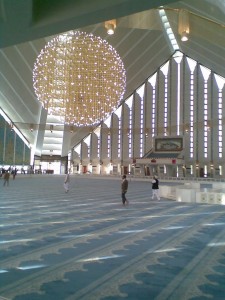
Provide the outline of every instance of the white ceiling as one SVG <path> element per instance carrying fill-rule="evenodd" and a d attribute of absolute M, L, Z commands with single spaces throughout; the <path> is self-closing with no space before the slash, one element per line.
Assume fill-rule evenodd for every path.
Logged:
<path fill-rule="evenodd" d="M 128 96 L 152 74 L 172 55 L 173 51 L 159 16 L 158 5 L 163 5 L 175 36 L 182 52 L 224 77 L 225 77 L 225 0 L 199 0 L 173 1 L 165 0 L 159 1 L 121 0 L 107 1 L 101 0 L 95 1 L 91 0 L 81 1 L 64 0 L 60 1 L 46 0 L 0 0 L 0 31 L 1 35 L 0 44 L 0 106 L 20 129 L 31 144 L 37 142 L 37 150 L 41 151 L 46 119 L 46 112 L 42 109 L 34 93 L 32 81 L 32 72 L 34 63 L 40 51 L 52 35 L 73 29 L 78 29 L 101 37 L 109 42 L 117 51 L 124 62 L 127 78 L 127 85 L 124 99 Z M 178 11 L 181 7 L 190 11 L 190 39 L 186 42 L 181 42 L 178 33 Z M 78 143 L 80 139 L 90 132 L 91 128 L 78 128 L 71 134 L 69 128 L 65 128 L 63 155 L 67 154 L 68 148 Z M 107 36 L 102 22 L 113 18 L 117 18 L 117 27 L 114 36 Z M 34 132 L 29 131 L 30 124 L 34 124 Z"/>

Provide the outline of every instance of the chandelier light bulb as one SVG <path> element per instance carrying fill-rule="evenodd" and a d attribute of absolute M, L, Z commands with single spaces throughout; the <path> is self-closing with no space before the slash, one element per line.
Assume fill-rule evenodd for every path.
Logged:
<path fill-rule="evenodd" d="M 184 30 L 184 32 L 182 32 L 181 37 L 181 41 L 185 42 L 188 41 L 188 32 L 187 34 Z"/>
<path fill-rule="evenodd" d="M 113 35 L 115 31 L 116 25 L 116 19 L 111 19 L 113 20 L 105 21 L 105 27 L 107 31 L 108 36 L 109 35 Z"/>
<path fill-rule="evenodd" d="M 109 35 L 113 35 L 114 33 L 114 28 L 113 24 L 109 24 L 108 27 L 107 32 Z"/>
<path fill-rule="evenodd" d="M 75 31 L 59 35 L 49 42 L 41 51 L 36 60 L 33 71 L 33 85 L 37 97 L 49 114 L 59 116 L 64 123 L 79 126 L 86 126 L 98 123 L 109 116 L 118 106 L 124 95 L 126 84 L 126 77 L 124 65 L 116 50 L 104 40 L 91 34 Z"/>

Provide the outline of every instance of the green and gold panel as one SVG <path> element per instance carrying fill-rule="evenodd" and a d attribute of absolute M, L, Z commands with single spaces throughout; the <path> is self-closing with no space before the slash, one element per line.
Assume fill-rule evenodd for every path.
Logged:
<path fill-rule="evenodd" d="M 4 139 L 5 125 L 6 123 L 3 117 L 0 114 L 0 164 L 3 164 L 3 160 L 4 144 Z"/>
<path fill-rule="evenodd" d="M 12 131 L 8 123 L 6 126 L 6 130 L 5 147 L 5 157 L 4 164 L 13 165 L 14 163 L 13 158 L 14 160 L 14 147 L 15 133 L 16 132 Z"/>
<path fill-rule="evenodd" d="M 17 134 L 16 136 L 16 140 L 15 155 L 15 165 L 21 165 L 23 164 L 24 148 L 24 143 Z"/>
<path fill-rule="evenodd" d="M 29 147 L 25 144 L 25 153 L 24 164 L 26 165 L 30 165 L 30 151 L 31 151 Z"/>

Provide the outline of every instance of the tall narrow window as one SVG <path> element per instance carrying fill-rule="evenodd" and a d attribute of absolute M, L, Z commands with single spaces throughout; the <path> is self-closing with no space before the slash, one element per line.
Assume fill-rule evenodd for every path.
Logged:
<path fill-rule="evenodd" d="M 219 91 L 218 100 L 218 154 L 219 158 L 222 158 L 223 148 L 222 138 L 223 130 L 222 130 L 223 128 L 222 123 L 223 125 L 222 108 L 222 93 L 223 92 Z"/>
<path fill-rule="evenodd" d="M 110 158 L 111 142 L 111 133 L 110 129 L 111 123 L 111 116 L 107 118 L 104 122 L 108 128 L 107 137 L 107 157 Z"/>
<path fill-rule="evenodd" d="M 96 133 L 97 139 L 97 156 L 100 160 L 100 155 L 101 141 L 101 137 L 100 139 L 101 135 L 101 128 L 100 126 L 98 127 L 94 130 L 95 135 Z"/>
<path fill-rule="evenodd" d="M 223 145 L 222 141 L 223 127 L 223 107 L 222 94 L 222 90 L 224 86 L 225 82 L 225 79 L 215 74 L 215 78 L 218 86 L 218 157 L 221 158 L 223 157 L 222 152 L 223 154 Z"/>
<path fill-rule="evenodd" d="M 211 73 L 212 72 L 208 69 L 202 66 L 200 66 L 204 80 L 204 87 L 203 94 L 204 92 L 203 98 L 204 103 L 203 107 L 204 131 L 204 157 L 207 158 L 208 156 L 208 134 L 209 130 L 208 111 L 208 79 Z"/>
<path fill-rule="evenodd" d="M 111 143 L 111 134 L 109 129 L 107 137 L 107 157 L 109 158 L 110 157 Z"/>
<path fill-rule="evenodd" d="M 191 74 L 190 75 L 190 124 L 189 128 L 190 140 L 190 158 L 193 158 L 194 156 L 194 71 L 196 67 L 197 63 L 197 62 L 189 58 L 187 58 L 187 60 L 190 70 Z"/>
<path fill-rule="evenodd" d="M 118 158 L 122 157 L 121 156 L 121 117 L 119 117 L 118 122 Z"/>
<path fill-rule="evenodd" d="M 118 149 L 117 147 L 118 151 L 118 158 L 122 157 L 121 156 L 121 120 L 122 108 L 122 104 L 115 112 L 116 116 L 117 114 L 118 120 Z"/>
<path fill-rule="evenodd" d="M 100 157 L 100 142 L 101 144 L 100 140 L 100 136 L 98 136 L 97 150 L 97 155 L 99 159 Z"/>
<path fill-rule="evenodd" d="M 132 109 L 133 105 L 133 95 L 127 99 L 125 103 L 128 105 L 129 109 L 129 121 L 127 133 L 128 137 L 128 154 L 129 158 L 132 158 L 132 134 L 133 120 L 132 116 L 133 118 L 133 113 Z"/>
<path fill-rule="evenodd" d="M 180 112 L 181 102 L 181 63 L 183 56 L 183 54 L 181 52 L 177 51 L 174 55 L 174 60 L 176 61 L 177 65 L 177 99 L 177 135 L 180 135 L 180 116 L 181 110 Z"/>
<path fill-rule="evenodd" d="M 84 142 L 87 146 L 87 155 L 90 160 L 90 146 L 91 138 L 91 134 L 89 134 L 84 140 Z"/>
<path fill-rule="evenodd" d="M 157 74 L 156 72 L 153 76 L 148 79 L 148 82 L 151 84 L 152 88 L 152 113 L 151 111 L 152 119 L 152 124 L 151 122 L 152 128 L 152 136 L 153 138 L 156 134 L 156 84 Z"/>
<path fill-rule="evenodd" d="M 80 157 L 81 153 L 81 143 L 79 144 L 74 148 L 74 152 L 76 152 Z"/>
<path fill-rule="evenodd" d="M 161 20 L 167 34 L 168 38 L 170 42 L 170 44 L 173 50 L 178 50 L 179 48 L 179 46 L 173 32 L 168 19 L 166 13 L 166 11 L 161 7 L 159 10 L 159 14 L 161 18 Z"/>
<path fill-rule="evenodd" d="M 144 144 L 143 146 L 144 140 L 144 98 L 145 84 L 144 84 L 136 91 L 140 97 L 140 157 L 144 156 L 143 155 L 143 150 Z"/>
<path fill-rule="evenodd" d="M 75 153 L 76 152 L 77 153 L 80 159 L 81 159 L 81 143 L 79 144 L 73 149 Z"/>
<path fill-rule="evenodd" d="M 161 70 L 164 75 L 165 79 L 164 80 L 164 112 L 164 136 L 167 136 L 168 134 L 168 77 L 169 61 L 163 66 L 162 66 Z"/>

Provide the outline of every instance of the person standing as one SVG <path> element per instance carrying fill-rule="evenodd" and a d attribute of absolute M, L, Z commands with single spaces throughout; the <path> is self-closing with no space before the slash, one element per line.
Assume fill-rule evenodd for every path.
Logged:
<path fill-rule="evenodd" d="M 66 176 L 64 180 L 64 187 L 66 194 L 69 190 L 69 184 L 70 180 L 69 171 L 66 175 Z"/>
<path fill-rule="evenodd" d="M 7 185 L 8 186 L 9 186 L 9 182 L 10 174 L 7 170 L 4 174 L 3 178 L 4 180 L 3 186 Z"/>
<path fill-rule="evenodd" d="M 123 175 L 122 178 L 121 188 L 122 196 L 122 201 L 123 205 L 127 204 L 129 203 L 127 199 L 126 200 L 126 195 L 128 188 L 128 180 L 126 179 L 126 175 Z"/>
<path fill-rule="evenodd" d="M 152 185 L 152 198 L 153 200 L 155 195 L 158 201 L 159 199 L 160 201 L 159 190 L 159 179 L 158 181 L 157 176 L 153 176 Z"/>
<path fill-rule="evenodd" d="M 13 175 L 13 179 L 14 181 L 17 174 L 17 169 L 15 169 L 17 168 L 13 169 L 11 173 Z"/>

